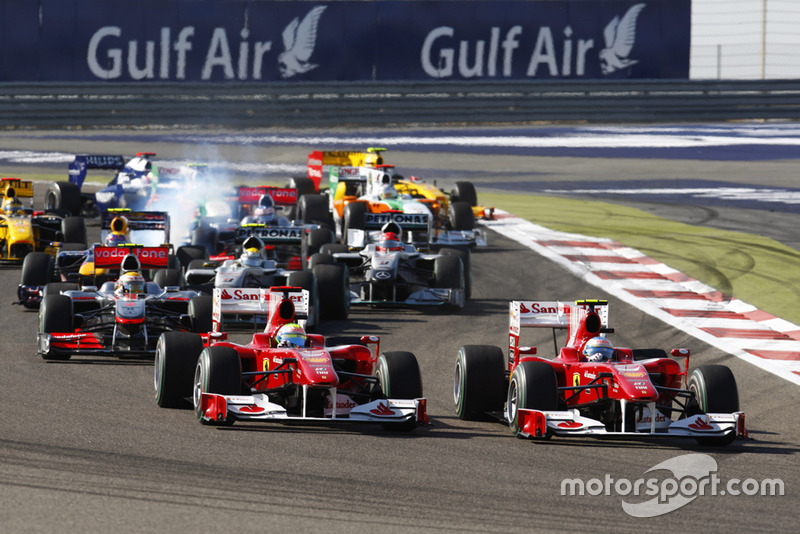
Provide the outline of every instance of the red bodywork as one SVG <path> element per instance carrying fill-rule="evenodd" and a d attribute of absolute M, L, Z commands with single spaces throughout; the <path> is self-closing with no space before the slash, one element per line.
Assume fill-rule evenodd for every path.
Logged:
<path fill-rule="evenodd" d="M 568 408 L 576 408 L 594 404 L 607 399 L 641 402 L 655 401 L 660 405 L 670 405 L 675 395 L 663 390 L 660 394 L 654 386 L 653 381 L 666 388 L 677 389 L 686 385 L 688 360 L 690 353 L 688 349 L 674 349 L 671 355 L 686 357 L 683 370 L 678 362 L 668 358 L 654 358 L 635 362 L 631 348 L 616 347 L 612 360 L 604 363 L 587 362 L 582 355 L 583 347 L 588 340 L 605 333 L 612 333 L 613 329 L 608 328 L 598 308 L 606 305 L 605 301 L 580 301 L 575 304 L 551 302 L 516 302 L 511 303 L 511 318 L 508 369 L 510 374 L 522 361 L 539 361 L 547 363 L 554 368 L 560 390 L 565 392 L 561 399 Z M 568 329 L 567 345 L 561 347 L 556 358 L 547 359 L 536 356 L 535 348 L 520 346 L 520 326 L 539 326 Z"/>

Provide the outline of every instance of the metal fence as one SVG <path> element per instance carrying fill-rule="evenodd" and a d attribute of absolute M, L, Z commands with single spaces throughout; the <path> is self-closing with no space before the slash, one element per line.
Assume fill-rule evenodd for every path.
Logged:
<path fill-rule="evenodd" d="M 214 125 L 230 127 L 313 126 L 329 127 L 339 125 L 373 126 L 403 124 L 571 122 L 639 122 L 714 121 L 741 119 L 800 119 L 800 80 L 742 81 L 625 81 L 591 82 L 479 82 L 332 83 L 318 84 L 286 83 L 264 84 L 115 84 L 97 83 L 75 84 L 0 84 L 0 127 L 27 127 L 183 125 Z"/>

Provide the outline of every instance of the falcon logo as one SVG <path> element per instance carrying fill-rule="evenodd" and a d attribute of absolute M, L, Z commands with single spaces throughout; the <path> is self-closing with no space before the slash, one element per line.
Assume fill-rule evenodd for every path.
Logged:
<path fill-rule="evenodd" d="M 278 56 L 278 66 L 281 76 L 285 79 L 314 70 L 318 65 L 309 63 L 309 60 L 315 48 L 319 19 L 327 6 L 317 6 L 310 10 L 301 22 L 297 16 L 287 25 L 282 34 L 282 38 L 285 51 Z"/>
<path fill-rule="evenodd" d="M 626 68 L 638 63 L 638 60 L 628 59 L 636 39 L 636 24 L 639 13 L 645 8 L 645 3 L 640 3 L 631 7 L 621 19 L 617 16 L 605 27 L 604 34 L 605 48 L 599 52 L 602 74 L 609 74 Z"/>
<path fill-rule="evenodd" d="M 374 415 L 379 416 L 393 416 L 396 414 L 389 408 L 388 404 L 380 404 L 375 408 L 369 411 Z"/>

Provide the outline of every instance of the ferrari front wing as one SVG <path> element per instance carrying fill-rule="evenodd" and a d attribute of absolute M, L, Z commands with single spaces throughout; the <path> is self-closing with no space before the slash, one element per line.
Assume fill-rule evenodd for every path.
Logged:
<path fill-rule="evenodd" d="M 396 423 L 408 423 L 414 421 L 418 424 L 427 424 L 426 399 L 382 399 L 359 405 L 348 405 L 349 398 L 345 397 L 343 402 L 336 402 L 337 410 L 329 410 L 325 417 L 313 417 L 305 415 L 290 415 L 283 406 L 270 401 L 267 395 L 259 393 L 251 395 L 224 395 L 212 393 L 202 393 L 201 401 L 202 420 L 210 422 L 230 420 L 245 421 L 276 421 L 280 422 L 297 421 L 312 423 L 350 422 L 391 424 Z"/>
<path fill-rule="evenodd" d="M 633 423 L 634 428 L 626 428 L 621 431 L 610 431 L 599 421 L 581 415 L 578 410 L 552 411 L 541 411 L 529 409 L 518 409 L 519 436 L 523 437 L 540 438 L 551 436 L 579 436 L 621 438 L 667 437 L 702 438 L 747 437 L 745 425 L 745 416 L 743 412 L 697 414 L 673 421 L 656 411 L 656 418 L 650 418 L 647 412 Z"/>

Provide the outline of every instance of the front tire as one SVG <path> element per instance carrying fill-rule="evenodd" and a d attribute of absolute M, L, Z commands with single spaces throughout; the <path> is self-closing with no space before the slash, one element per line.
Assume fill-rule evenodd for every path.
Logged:
<path fill-rule="evenodd" d="M 502 350 L 495 346 L 467 345 L 460 348 L 455 364 L 454 375 L 454 400 L 457 416 L 464 420 L 479 419 L 484 413 L 502 411 L 506 395 L 504 356 Z"/>
<path fill-rule="evenodd" d="M 45 297 L 42 301 L 39 314 L 39 331 L 43 333 L 70 333 L 74 331 L 74 313 L 72 300 L 68 296 L 57 294 L 52 294 Z M 69 353 L 64 354 L 60 353 L 50 354 L 39 353 L 44 360 L 67 360 L 71 357 Z"/>
<path fill-rule="evenodd" d="M 375 372 L 381 391 L 385 399 L 415 399 L 422 398 L 423 392 L 421 375 L 417 359 L 413 353 L 400 351 L 382 353 L 377 359 Z M 412 431 L 416 426 L 416 419 L 407 422 L 386 424 L 385 428 L 397 431 Z"/>
<path fill-rule="evenodd" d="M 688 382 L 688 390 L 694 393 L 694 408 L 700 413 L 729 413 L 738 412 L 740 408 L 738 390 L 734 376 L 728 367 L 720 365 L 703 365 L 694 370 Z M 735 438 L 735 432 L 727 436 L 721 437 L 698 438 L 698 443 L 702 445 L 717 446 L 730 444 Z"/>
<path fill-rule="evenodd" d="M 156 348 L 154 364 L 154 378 L 155 398 L 158 405 L 163 408 L 182 408 L 192 406 L 188 399 L 192 397 L 194 370 L 199 356 L 203 349 L 203 340 L 199 335 L 185 332 L 166 332 L 160 336 Z"/>
<path fill-rule="evenodd" d="M 201 408 L 201 399 L 202 393 L 214 393 L 222 395 L 238 395 L 241 391 L 241 380 L 242 376 L 241 361 L 236 350 L 231 347 L 221 346 L 212 346 L 202 350 L 195 369 L 192 397 L 195 413 L 201 423 L 212 425 L 233 425 L 234 419 L 230 417 L 223 420 L 210 421 L 204 420 Z"/>
<path fill-rule="evenodd" d="M 544 362 L 536 361 L 522 361 L 514 370 L 510 378 L 507 396 L 507 414 L 509 426 L 513 434 L 518 437 L 522 437 L 519 414 L 519 409 L 532 409 L 544 411 L 556 410 L 558 406 L 558 393 L 556 376 L 552 366 Z M 547 434 L 534 437 L 546 438 Z"/>

